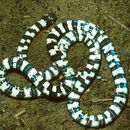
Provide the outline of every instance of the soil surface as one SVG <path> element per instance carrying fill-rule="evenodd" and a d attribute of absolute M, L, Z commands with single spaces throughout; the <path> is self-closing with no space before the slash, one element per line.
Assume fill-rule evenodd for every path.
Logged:
<path fill-rule="evenodd" d="M 130 11 L 130 0 L 0 0 L 0 61 L 8 57 L 16 56 L 16 50 L 19 44 L 20 39 L 27 29 L 31 26 L 38 20 L 46 13 L 55 12 L 58 18 L 54 25 L 67 20 L 86 20 L 87 22 L 91 22 L 99 26 L 104 30 L 111 40 L 115 48 L 124 70 L 129 85 L 130 77 Z M 21 100 L 16 99 L 5 96 L 1 91 L 0 93 L 0 130 L 86 130 L 87 128 L 76 123 L 70 116 L 67 109 L 66 104 L 66 100 L 59 102 L 49 100 L 45 98 L 41 98 L 37 99 Z M 84 93 L 81 99 L 80 106 L 86 113 L 93 114 L 97 114 L 102 112 L 106 110 L 112 102 L 115 94 L 115 90 L 113 81 L 112 77 L 104 56 L 102 58 L 102 64 L 99 73 L 99 75 L 108 80 L 108 82 L 104 82 L 100 80 L 96 79 L 91 86 L 89 90 Z M 28 61 L 38 70 L 44 70 L 51 66 L 52 62 L 47 51 L 46 44 L 47 31 L 42 31 L 34 40 L 29 49 L 28 56 Z M 75 71 L 84 70 L 89 55 L 88 48 L 83 46 L 83 44 L 77 43 L 71 47 L 68 53 L 68 59 Z M 130 101 L 128 98 L 128 103 L 124 110 L 114 122 L 109 125 L 105 127 L 99 129 L 108 130 L 130 130 Z M 8 74 L 7 79 L 12 83 L 19 85 L 31 85 L 31 83 L 22 75 L 14 71 L 14 72 Z M 129 29 L 125 28 L 111 19 L 108 15 L 111 16 L 124 25 Z M 17 119 L 15 117 L 15 115 L 22 111 L 26 111 Z M 53 26 L 47 30 L 49 31 Z M 105 99 L 105 102 L 101 101 Z"/>

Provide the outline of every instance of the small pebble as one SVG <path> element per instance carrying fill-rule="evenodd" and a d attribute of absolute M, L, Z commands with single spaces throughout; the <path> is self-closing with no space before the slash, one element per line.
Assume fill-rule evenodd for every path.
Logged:
<path fill-rule="evenodd" d="M 4 100 L 0 100 L 0 104 L 6 104 L 8 103 Z"/>
<path fill-rule="evenodd" d="M 72 6 L 69 2 L 67 5 L 68 9 L 69 8 Z"/>
<path fill-rule="evenodd" d="M 4 111 L 6 110 L 2 109 L 0 110 L 0 114 L 2 114 L 6 112 Z"/>

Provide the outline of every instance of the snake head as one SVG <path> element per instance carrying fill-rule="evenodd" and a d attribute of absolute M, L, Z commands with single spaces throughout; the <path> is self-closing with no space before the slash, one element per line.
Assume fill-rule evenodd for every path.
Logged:
<path fill-rule="evenodd" d="M 46 20 L 47 26 L 46 25 L 47 28 L 51 26 L 56 22 L 57 18 L 55 13 L 48 13 L 50 14 L 46 14 L 41 18 L 45 20 Z"/>

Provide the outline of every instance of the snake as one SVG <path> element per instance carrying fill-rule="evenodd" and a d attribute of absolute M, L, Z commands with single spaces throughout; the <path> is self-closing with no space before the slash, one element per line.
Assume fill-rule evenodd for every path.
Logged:
<path fill-rule="evenodd" d="M 107 125 L 116 119 L 123 109 L 125 105 L 127 100 L 128 94 L 127 82 L 125 76 L 124 71 L 120 63 L 120 61 L 114 48 L 110 40 L 106 34 L 95 25 L 92 23 L 87 23 L 82 20 L 70 20 L 59 24 L 53 28 L 49 33 L 47 37 L 47 48 L 50 56 L 53 62 L 53 67 L 49 68 L 49 70 L 42 72 L 37 70 L 26 60 L 27 56 L 27 52 L 30 45 L 36 35 L 41 31 L 48 28 L 48 24 L 49 22 L 49 27 L 56 21 L 56 17 L 54 15 L 50 15 L 46 14 L 42 19 L 32 26 L 29 29 L 22 38 L 20 42 L 20 46 L 18 47 L 16 57 L 12 57 L 4 59 L 0 64 L 0 90 L 8 95 L 13 97 L 24 98 L 28 98 L 37 97 L 45 95 L 52 97 L 63 97 L 67 95 L 67 106 L 70 116 L 78 123 L 86 127 L 103 127 Z M 98 71 L 100 67 L 101 59 L 101 52 L 104 52 L 105 58 L 108 63 L 109 68 L 112 74 L 115 85 L 115 96 L 113 101 L 109 108 L 104 112 L 100 114 L 96 115 L 92 115 L 86 114 L 81 110 L 79 104 L 81 96 L 84 92 L 91 84 L 95 78 Z M 83 71 L 75 73 L 71 65 L 67 59 L 67 53 L 70 47 L 76 42 L 80 42 L 89 48 L 89 52 L 90 54 L 88 58 L 88 62 Z M 6 77 L 6 72 L 10 69 L 15 69 L 20 71 L 26 74 L 27 76 L 32 82 L 35 86 L 17 86 L 9 82 Z M 63 82 L 60 82 L 60 85 L 56 86 L 52 84 L 48 81 L 59 74 L 60 70 L 64 76 Z M 54 67 L 58 65 L 59 71 Z"/>
<path fill-rule="evenodd" d="M 74 43 L 79 42 L 83 43 L 88 46 L 90 53 L 88 63 L 85 67 L 84 71 L 80 72 L 78 71 L 76 75 L 75 83 L 74 88 L 67 97 L 67 108 L 70 115 L 77 123 L 86 127 L 92 127 L 96 128 L 103 127 L 109 124 L 115 120 L 119 115 L 125 106 L 127 101 L 128 94 L 128 90 L 127 83 L 125 76 L 124 71 L 120 63 L 120 61 L 115 50 L 115 49 L 110 40 L 103 30 L 99 29 L 97 26 L 92 23 L 88 23 L 82 20 L 69 20 L 59 24 L 55 27 L 52 29 L 47 38 L 47 45 L 48 51 L 52 60 L 58 65 L 59 63 L 59 59 L 66 59 L 67 57 L 67 53 L 69 49 L 73 44 Z M 103 52 L 114 81 L 115 87 L 115 96 L 112 103 L 106 111 L 96 115 L 85 114 L 81 108 L 80 107 L 80 99 L 85 90 L 89 87 L 97 72 L 100 64 L 101 52 Z M 58 50 L 54 49 L 56 48 L 60 48 Z M 63 69 L 59 67 L 61 71 Z"/>
<path fill-rule="evenodd" d="M 57 18 L 56 17 L 54 13 L 49 13 L 51 14 L 46 14 L 38 21 L 26 31 L 19 43 L 16 54 L 16 57 L 12 57 L 4 59 L 1 63 L 0 66 L 0 90 L 8 96 L 21 99 L 32 98 L 42 97 L 45 95 L 38 90 L 36 86 L 21 86 L 15 85 L 11 83 L 7 80 L 6 75 L 7 71 L 11 69 L 16 69 L 16 68 L 20 71 L 24 73 L 24 71 L 22 70 L 26 69 L 32 73 L 33 74 L 31 77 L 27 77 L 34 83 L 35 80 L 36 82 L 36 77 L 40 76 L 40 74 L 43 76 L 44 79 L 48 81 L 55 77 L 59 74 L 59 71 L 55 64 L 54 64 L 47 70 L 43 72 L 39 71 L 39 75 L 36 69 L 30 64 L 27 61 L 26 62 L 28 49 L 33 40 L 37 35 L 40 31 L 47 29 L 53 24 L 54 24 Z M 27 65 L 24 65 L 25 63 Z M 24 69 L 23 67 L 24 66 Z M 27 75 L 27 72 L 26 73 Z"/>
<path fill-rule="evenodd" d="M 27 30 L 20 41 L 18 48 L 17 47 L 16 57 L 12 57 L 4 59 L 0 64 L 0 90 L 8 96 L 15 98 L 23 99 L 32 98 L 44 97 L 46 96 L 50 98 L 63 98 L 68 95 L 68 94 L 71 90 L 73 87 L 75 82 L 74 79 L 75 76 L 72 68 L 65 59 L 63 62 L 69 69 L 63 71 L 64 77 L 60 83 L 61 84 L 55 85 L 54 85 L 51 83 L 49 81 L 58 75 L 60 71 L 59 70 L 55 63 L 47 70 L 43 71 L 45 72 L 39 71 L 37 71 L 27 60 L 28 55 L 27 54 L 29 47 L 31 44 L 33 40 L 38 34 L 41 31 L 47 29 L 53 24 L 54 24 L 57 18 L 55 14 L 53 13 L 49 13 L 51 14 L 46 14 L 38 21 Z M 9 69 L 19 70 L 19 71 L 24 73 L 27 77 L 32 82 L 34 86 L 21 86 L 15 85 L 11 83 L 7 80 L 7 71 L 11 70 Z M 64 68 L 64 65 L 61 64 L 60 67 Z M 71 77 L 67 75 L 69 75 L 69 73 L 71 73 Z"/>

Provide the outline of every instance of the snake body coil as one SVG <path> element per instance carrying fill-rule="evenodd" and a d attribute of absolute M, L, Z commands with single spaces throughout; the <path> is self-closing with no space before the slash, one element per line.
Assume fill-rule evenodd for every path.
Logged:
<path fill-rule="evenodd" d="M 113 46 L 108 37 L 103 31 L 98 29 L 94 24 L 79 20 L 77 21 L 72 21 L 74 20 L 70 21 L 64 22 L 58 25 L 54 28 L 52 30 L 48 36 L 48 40 L 47 44 L 48 50 L 53 61 L 57 63 L 58 66 L 58 64 L 57 60 L 64 58 L 66 58 L 66 53 L 70 46 L 74 42 L 83 42 L 83 43 L 88 45 L 89 48 L 91 48 L 89 59 L 85 69 L 83 72 L 79 72 L 76 76 L 76 82 L 73 91 L 68 95 L 67 102 L 67 107 L 72 118 L 78 123 L 87 127 L 102 127 L 108 124 L 114 120 L 116 119 L 119 114 L 123 109 L 126 103 L 127 98 L 128 94 L 127 82 L 124 73 L 122 66 Z M 108 63 L 111 72 L 114 80 L 115 86 L 115 97 L 113 101 L 111 106 L 104 112 L 98 115 L 92 115 L 86 114 L 81 110 L 79 106 L 79 102 L 80 98 L 83 93 L 88 87 L 94 77 L 96 72 L 98 69 L 98 64 L 100 64 L 100 55 L 101 55 L 99 50 L 102 50 Z M 95 49 L 94 50 L 93 45 L 97 45 Z M 55 50 L 55 48 L 58 48 L 59 46 L 59 50 Z M 58 39 L 61 38 L 60 40 Z"/>

